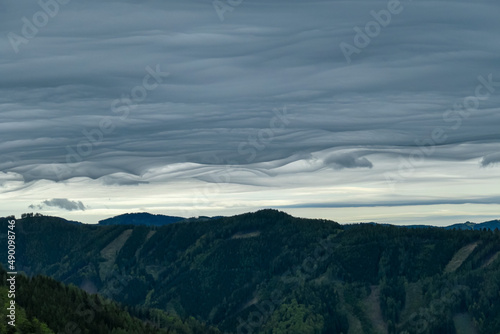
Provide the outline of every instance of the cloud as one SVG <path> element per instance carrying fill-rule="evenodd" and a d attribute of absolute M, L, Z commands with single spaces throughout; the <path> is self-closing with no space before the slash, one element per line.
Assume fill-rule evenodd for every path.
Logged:
<path fill-rule="evenodd" d="M 500 43 L 498 12 L 500 4 L 495 1 L 405 2 L 403 11 L 394 17 L 348 65 L 339 45 L 343 42 L 353 44 L 357 28 L 374 19 L 369 13 L 387 8 L 387 0 L 363 1 L 316 1 L 307 4 L 298 0 L 250 1 L 226 14 L 222 24 L 210 1 L 100 1 L 72 2 L 59 8 L 59 12 L 15 53 L 6 35 L 10 32 L 22 35 L 23 17 L 31 18 L 41 8 L 36 1 L 20 0 L 0 5 L 0 28 L 5 32 L 0 43 L 0 194 L 39 189 L 49 182 L 103 186 L 103 191 L 120 186 L 141 185 L 133 190 L 167 186 L 179 180 L 191 185 L 224 177 L 228 165 L 231 184 L 287 189 L 284 180 L 321 186 L 326 176 L 339 182 L 378 182 L 385 172 L 400 173 L 401 159 L 414 160 L 416 152 L 425 152 L 413 175 L 405 175 L 400 184 L 413 186 L 416 177 L 443 183 L 432 176 L 419 174 L 425 166 L 433 165 L 432 175 L 456 175 L 464 172 L 481 180 L 497 178 L 500 113 L 500 73 L 497 66 Z M 456 108 L 477 91 L 488 96 L 479 100 L 477 109 Z M 157 82 L 147 68 L 170 73 Z M 83 198 L 69 190 L 68 198 Z M 488 87 L 476 88 L 486 81 Z"/>
<path fill-rule="evenodd" d="M 51 207 L 55 207 L 69 211 L 84 211 L 86 210 L 86 206 L 80 201 L 72 201 L 68 199 L 64 198 L 53 198 L 55 199 L 47 200 L 43 201 L 40 205 L 35 206 L 33 204 L 28 207 L 32 209 L 36 208 L 41 209 L 45 206 Z"/>
<path fill-rule="evenodd" d="M 495 153 L 483 157 L 481 161 L 481 166 L 484 167 L 495 164 L 500 163 L 500 153 Z"/>
<path fill-rule="evenodd" d="M 403 156 L 418 146 L 415 141 L 428 139 L 433 128 L 445 128 L 448 146 L 440 152 L 460 158 L 463 144 L 474 143 L 476 152 L 464 160 L 494 153 L 488 145 L 500 141 L 496 125 L 500 121 L 498 107 L 500 94 L 495 92 L 470 116 L 460 120 L 455 113 L 443 121 L 443 113 L 475 91 L 478 76 L 493 73 L 493 82 L 499 82 L 500 73 L 494 73 L 496 56 L 500 51 L 494 31 L 500 27 L 494 12 L 498 5 L 492 2 L 474 4 L 458 1 L 437 5 L 425 2 L 411 3 L 348 65 L 338 47 L 342 41 L 351 43 L 355 35 L 353 28 L 368 22 L 370 11 L 385 8 L 387 1 L 351 2 L 320 1 L 306 7 L 299 1 L 285 2 L 291 9 L 283 13 L 284 1 L 265 3 L 266 11 L 262 14 L 263 1 L 237 8 L 221 23 L 211 5 L 205 3 L 161 2 L 156 1 L 145 3 L 91 1 L 84 7 L 80 2 L 61 7 L 56 19 L 51 19 L 27 45 L 21 44 L 19 54 L 14 53 L 7 38 L 2 39 L 0 88 L 0 129 L 5 138 L 0 146 L 0 154 L 12 156 L 21 151 L 27 153 L 16 160 L 0 160 L 0 171 L 21 174 L 26 182 L 41 180 L 65 181 L 77 177 L 100 178 L 109 185 L 134 183 L 151 169 L 179 163 L 211 164 L 212 157 L 231 165 L 246 165 L 253 155 L 252 163 L 271 162 L 327 150 L 339 150 L 338 154 L 326 159 L 325 163 L 335 169 L 362 168 L 375 169 L 372 159 L 342 155 L 346 148 L 391 149 Z M 133 103 L 127 112 L 113 112 L 111 102 L 141 90 L 148 66 L 156 70 L 156 65 L 168 75 L 140 101 Z M 27 1 L 20 1 L 10 5 L 0 15 L 4 31 L 21 32 L 23 16 L 30 17 L 41 8 Z M 292 117 L 286 124 L 278 124 L 270 141 L 263 131 L 270 129 L 274 109 L 286 105 Z M 418 34 L 414 32 L 414 22 L 423 22 Z M 118 181 L 112 175 L 128 175 L 128 180 Z M 101 123 L 106 122 L 112 129 L 106 134 Z M 427 158 L 441 160 L 440 153 Z M 79 24 L 91 19 L 93 24 Z M 451 9 L 457 15 L 448 17 Z M 241 143 L 250 143 L 242 150 Z"/>
<path fill-rule="evenodd" d="M 333 169 L 356 168 L 372 168 L 373 165 L 367 158 L 363 157 L 356 156 L 356 153 L 347 153 L 342 154 L 334 154 L 329 156 L 324 160 L 324 164 L 333 168 Z"/>
<path fill-rule="evenodd" d="M 281 206 L 277 206 L 280 208 L 350 208 L 373 207 L 388 207 L 411 206 L 447 205 L 481 204 L 485 204 L 489 205 L 498 203 L 500 199 L 500 196 L 487 196 L 489 197 L 467 198 L 428 198 L 426 199 L 420 198 L 400 200 L 384 201 L 379 200 L 372 203 L 364 203 L 340 202 L 302 203 Z"/>

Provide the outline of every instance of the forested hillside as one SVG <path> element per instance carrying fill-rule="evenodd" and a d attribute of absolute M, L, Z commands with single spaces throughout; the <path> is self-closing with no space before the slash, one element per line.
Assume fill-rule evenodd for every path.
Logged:
<path fill-rule="evenodd" d="M 106 219 L 99 221 L 99 225 L 133 225 L 156 226 L 161 226 L 185 220 L 186 219 L 182 217 L 161 215 L 155 215 L 147 213 L 135 213 L 131 214 L 125 214 Z"/>
<path fill-rule="evenodd" d="M 29 278 L 20 274 L 16 278 L 15 309 L 15 326 L 9 326 L 4 320 L 0 324 L 0 333 L 43 334 L 71 334 L 78 333 L 101 334 L 215 334 L 220 332 L 203 325 L 191 318 L 184 321 L 177 317 L 158 310 L 151 309 L 147 311 L 139 308 L 129 308 L 136 317 L 132 316 L 125 308 L 112 301 L 95 294 L 91 295 L 72 285 L 67 286 L 48 277 L 40 276 Z M 1 319 L 7 319 L 7 307 L 10 301 L 7 297 L 7 278 L 9 277 L 4 269 L 0 267 L 0 315 Z"/>
<path fill-rule="evenodd" d="M 57 218 L 45 217 L 28 217 L 17 222 L 19 267 L 29 275 L 45 274 L 65 283 L 72 283 L 90 292 L 96 292 L 134 308 L 135 315 L 146 314 L 149 309 L 160 309 L 184 319 L 191 317 L 218 327 L 221 331 L 229 333 L 484 333 L 498 334 L 500 330 L 500 236 L 496 231 L 456 231 L 437 228 L 414 229 L 366 224 L 342 226 L 332 221 L 295 218 L 274 210 L 263 210 L 258 212 L 204 222 L 182 222 L 159 227 L 137 226 L 95 226 L 71 224 Z"/>

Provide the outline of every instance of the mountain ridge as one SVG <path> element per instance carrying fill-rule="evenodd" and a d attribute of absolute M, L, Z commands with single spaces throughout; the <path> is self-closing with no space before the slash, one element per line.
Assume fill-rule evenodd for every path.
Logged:
<path fill-rule="evenodd" d="M 130 308 L 157 308 L 184 318 L 190 317 L 228 333 L 280 334 L 285 333 L 377 333 L 376 328 L 387 328 L 388 333 L 416 333 L 419 319 L 427 320 L 427 330 L 418 333 L 454 333 L 456 316 L 486 334 L 500 332 L 500 299 L 492 297 L 490 291 L 500 291 L 500 233 L 477 230 L 467 231 L 436 228 L 404 228 L 374 224 L 342 225 L 330 220 L 297 218 L 283 212 L 268 209 L 205 222 L 197 221 L 156 226 L 112 225 L 76 225 L 43 216 L 25 218 L 16 223 L 16 251 L 18 255 L 18 269 L 31 276 L 40 274 L 49 276 L 65 284 L 73 284 L 89 292 L 107 295 Z M 7 222 L 0 219 L 0 230 L 6 231 Z M 3 233 L 0 242 L 8 241 Z M 262 319 L 255 322 L 255 313 Z"/>
<path fill-rule="evenodd" d="M 225 216 L 201 216 L 188 218 L 177 216 L 173 216 L 162 214 L 152 214 L 145 211 L 140 213 L 126 213 L 111 217 L 99 220 L 97 224 L 85 224 L 86 225 L 97 225 L 101 226 L 120 225 L 147 226 L 162 226 L 176 223 L 197 222 L 205 222 L 222 218 Z M 478 223 L 467 221 L 464 223 L 457 223 L 447 226 L 425 225 L 420 224 L 414 225 L 399 225 L 395 224 L 371 222 L 347 223 L 339 223 L 345 226 L 361 224 L 372 224 L 384 226 L 394 226 L 408 228 L 431 228 L 433 227 L 446 229 L 469 230 L 481 230 L 485 229 L 490 230 L 500 229 L 500 219 L 496 219 Z M 51 216 L 43 216 L 46 217 L 51 217 L 56 219 L 60 219 L 72 224 L 84 224 L 80 222 L 64 219 L 66 218 Z M 23 218 L 36 216 L 32 213 L 28 214 L 22 214 Z M 273 209 L 262 209 L 255 212 L 269 210 L 275 210 Z M 0 219 L 5 219 L 8 217 L 0 217 Z M 37 214 L 39 217 L 44 215 Z"/>

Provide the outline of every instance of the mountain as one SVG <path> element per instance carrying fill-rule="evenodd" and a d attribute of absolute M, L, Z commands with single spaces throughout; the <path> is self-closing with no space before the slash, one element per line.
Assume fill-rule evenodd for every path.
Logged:
<path fill-rule="evenodd" d="M 222 218 L 222 216 L 210 217 L 204 216 L 188 218 L 174 216 L 160 215 L 155 215 L 148 213 L 128 213 L 117 216 L 99 221 L 97 225 L 124 225 L 147 226 L 161 226 L 170 224 L 174 223 L 185 222 L 204 222 L 216 219 Z"/>
<path fill-rule="evenodd" d="M 481 230 L 487 228 L 485 229 L 492 230 L 499 229 L 500 231 L 500 220 L 491 220 L 493 221 L 489 221 L 478 224 L 476 224 L 474 229 L 477 230 Z"/>
<path fill-rule="evenodd" d="M 16 248 L 19 269 L 29 275 L 44 274 L 65 284 L 73 284 L 90 293 L 98 293 L 114 300 L 130 309 L 157 310 L 211 325 L 226 333 L 280 334 L 285 333 L 490 333 L 500 333 L 500 240 L 499 232 L 476 230 L 465 231 L 436 228 L 409 228 L 371 224 L 344 226 L 329 220 L 297 218 L 275 210 L 262 210 L 257 212 L 205 221 L 197 221 L 155 226 L 113 225 L 109 226 L 70 224 L 52 217 L 29 217 L 16 221 Z M 7 231 L 7 221 L 0 219 L 0 231 Z M 0 243 L 7 243 L 7 236 L 3 233 Z M 0 257 L 5 266 L 7 259 Z"/>
<path fill-rule="evenodd" d="M 223 218 L 223 216 L 216 216 L 212 217 L 204 216 L 187 218 L 163 215 L 156 215 L 148 213 L 127 213 L 102 220 L 97 223 L 100 225 L 125 225 L 148 226 L 161 226 L 174 223 L 199 222 L 205 222 Z M 485 229 L 490 230 L 500 229 L 500 220 L 494 220 L 478 224 L 470 222 L 454 224 L 449 226 L 441 227 L 445 229 L 470 230 L 481 230 Z M 434 226 L 426 225 L 409 225 L 404 228 L 429 228 Z M 384 224 L 372 222 L 362 224 L 367 224 L 387 226 L 398 226 L 400 225 Z M 33 214 L 25 214 L 24 216 L 28 215 L 29 217 L 33 217 Z M 79 222 L 67 221 L 72 223 L 79 224 Z M 349 224 L 348 226 L 357 224 Z"/>
<path fill-rule="evenodd" d="M 98 224 L 101 225 L 126 225 L 149 226 L 161 226 L 178 222 L 186 219 L 187 218 L 173 216 L 159 215 L 155 215 L 148 213 L 128 213 L 117 216 L 99 221 Z"/>
<path fill-rule="evenodd" d="M 378 223 L 372 222 L 353 224 L 343 225 L 348 227 L 349 226 L 361 224 L 366 224 L 384 226 L 393 226 L 407 228 L 441 228 L 449 230 L 488 230 L 493 231 L 496 229 L 500 229 L 500 220 L 494 220 L 481 223 L 475 223 L 468 221 L 464 223 L 459 223 L 448 226 L 443 226 L 445 227 L 440 226 L 424 225 L 395 225 L 384 223 Z"/>
<path fill-rule="evenodd" d="M 481 223 L 473 223 L 468 221 L 465 223 L 460 224 L 456 224 L 449 226 L 445 227 L 445 229 L 449 229 L 468 230 L 491 230 L 500 229 L 500 220 L 491 220 L 493 221 L 489 221 Z"/>
<path fill-rule="evenodd" d="M 212 220 L 217 219 L 223 218 L 223 216 L 216 216 L 212 217 L 204 216 L 198 216 L 200 217 L 196 217 L 186 218 L 185 220 L 179 221 L 183 223 L 186 222 L 207 222 Z"/>
<path fill-rule="evenodd" d="M 445 229 L 449 229 L 466 230 L 475 230 L 474 227 L 476 224 L 469 221 L 468 221 L 464 223 L 459 223 L 444 227 Z"/>

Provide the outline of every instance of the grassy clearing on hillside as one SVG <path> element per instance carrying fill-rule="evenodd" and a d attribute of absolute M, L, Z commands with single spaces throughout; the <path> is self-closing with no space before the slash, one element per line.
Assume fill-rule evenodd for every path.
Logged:
<path fill-rule="evenodd" d="M 107 261 L 101 262 L 99 268 L 99 272 L 100 278 L 104 281 L 109 274 L 112 269 L 115 262 L 116 257 L 120 250 L 128 239 L 132 233 L 133 229 L 126 230 L 114 240 L 103 249 L 102 249 L 100 253 L 102 257 Z"/>
<path fill-rule="evenodd" d="M 446 273 L 455 272 L 469 256 L 474 250 L 478 245 L 478 242 L 475 242 L 465 246 L 459 250 L 457 252 L 450 261 L 445 268 L 444 272 Z"/>

